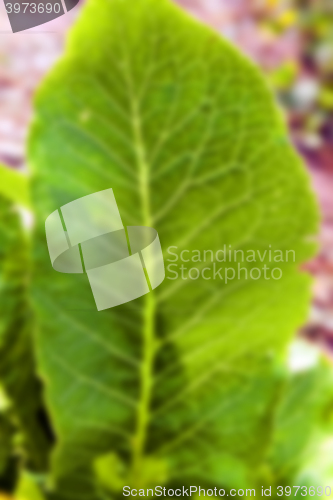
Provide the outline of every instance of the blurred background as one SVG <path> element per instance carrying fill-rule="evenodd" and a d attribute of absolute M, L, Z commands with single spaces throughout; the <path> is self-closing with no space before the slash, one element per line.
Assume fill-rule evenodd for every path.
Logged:
<path fill-rule="evenodd" d="M 333 4 L 332 0 L 176 0 L 194 16 L 211 26 L 238 46 L 262 68 L 286 113 L 294 143 L 304 158 L 320 203 L 322 218 L 318 256 L 305 266 L 315 277 L 312 308 L 308 322 L 299 334 L 319 345 L 329 357 L 333 358 Z M 25 169 L 25 139 L 32 111 L 32 100 L 34 92 L 43 76 L 52 66 L 63 50 L 67 31 L 79 13 L 82 0 L 78 7 L 68 14 L 40 27 L 12 35 L 3 2 L 0 6 L 0 161 L 17 169 Z"/>

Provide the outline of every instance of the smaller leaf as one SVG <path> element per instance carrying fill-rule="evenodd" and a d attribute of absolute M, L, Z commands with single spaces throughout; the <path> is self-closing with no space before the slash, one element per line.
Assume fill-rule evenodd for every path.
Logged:
<path fill-rule="evenodd" d="M 280 485 L 283 480 L 287 481 L 302 469 L 307 461 L 315 455 L 320 443 L 318 436 L 322 434 L 324 425 L 325 410 L 331 399 L 331 379 L 332 373 L 330 367 L 320 366 L 306 372 L 297 374 L 286 380 L 277 409 L 274 421 L 274 429 L 269 459 Z"/>
<path fill-rule="evenodd" d="M 29 189 L 29 178 L 25 175 L 14 170 L 10 168 L 0 164 L 0 194 L 9 200 L 18 204 L 26 208 L 31 208 L 31 205 Z"/>
<path fill-rule="evenodd" d="M 40 487 L 38 486 L 38 482 L 35 476 L 23 472 L 19 482 L 18 487 L 15 493 L 15 500 L 45 500 L 45 498 L 41 491 Z"/>
<path fill-rule="evenodd" d="M 7 499 L 7 496 L 13 491 L 17 478 L 19 466 L 19 462 L 17 454 L 15 452 L 15 437 L 16 427 L 9 408 L 5 410 L 0 409 L 0 500 Z"/>
<path fill-rule="evenodd" d="M 20 220 L 11 203 L 0 196 L 0 360 L 0 379 L 3 390 L 2 400 L 5 396 L 4 404 L 8 401 L 22 435 L 24 443 L 23 447 L 26 453 L 26 459 L 33 470 L 44 470 L 47 465 L 50 440 L 48 428 L 41 426 L 41 415 L 44 415 L 40 381 L 36 374 L 32 338 L 35 325 L 34 315 L 29 301 L 28 290 L 29 277 L 30 273 L 29 242 L 22 230 Z"/>

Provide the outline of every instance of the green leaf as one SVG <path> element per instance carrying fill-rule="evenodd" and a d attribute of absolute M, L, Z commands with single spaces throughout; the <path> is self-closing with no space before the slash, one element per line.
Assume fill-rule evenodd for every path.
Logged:
<path fill-rule="evenodd" d="M 35 175 L 33 195 L 37 216 L 36 242 L 34 252 L 34 298 L 39 320 L 37 343 L 39 368 L 45 381 L 46 393 L 58 440 L 53 463 L 57 498 L 100 498 L 90 471 L 96 457 L 111 452 L 125 464 L 126 475 L 134 487 L 154 482 L 154 472 L 148 466 L 155 460 L 164 464 L 168 484 L 201 480 L 216 486 L 223 483 L 223 457 L 231 456 L 252 471 L 263 461 L 272 429 L 268 414 L 273 411 L 277 386 L 272 370 L 296 328 L 305 320 L 309 301 L 309 278 L 299 272 L 299 264 L 313 255 L 314 247 L 308 240 L 317 230 L 318 214 L 306 172 L 288 140 L 286 128 L 271 95 L 257 68 L 214 32 L 194 21 L 168 0 L 89 0 L 69 38 L 66 52 L 37 93 L 34 124 L 29 139 L 29 161 Z M 193 251 L 228 249 L 268 251 L 260 266 L 281 267 L 283 278 L 233 281 L 177 279 L 168 271 L 165 282 L 151 294 L 115 308 L 97 313 L 87 276 L 57 273 L 52 269 L 45 239 L 45 218 L 59 207 L 77 198 L 112 187 L 125 225 L 152 226 L 158 231 L 166 259 L 171 259 L 168 248 Z M 295 260 L 270 264 L 268 250 L 295 251 Z M 185 267 L 212 267 L 212 263 L 188 263 Z M 249 271 L 259 263 L 245 262 L 241 265 Z M 218 267 L 237 267 L 237 263 L 216 263 Z"/>
<path fill-rule="evenodd" d="M 281 484 L 290 485 L 290 479 L 300 474 L 306 464 L 317 455 L 323 441 L 323 437 L 329 434 L 325 429 L 326 412 L 327 406 L 332 404 L 332 372 L 331 367 L 319 366 L 306 372 L 286 377 L 273 419 L 271 444 L 268 451 L 268 459 L 274 475 L 274 481 L 276 485 Z"/>
<path fill-rule="evenodd" d="M 38 480 L 33 475 L 23 472 L 20 478 L 17 488 L 15 492 L 15 498 L 18 500 L 44 500 L 44 497 L 38 484 Z"/>
<path fill-rule="evenodd" d="M 1 411 L 0 414 L 0 493 L 6 491 L 11 491 L 16 479 L 17 461 L 14 456 L 13 451 L 14 426 L 11 421 L 9 413 Z"/>
<path fill-rule="evenodd" d="M 15 492 L 15 499 L 20 500 L 44 500 L 44 496 L 42 493 L 38 483 L 39 483 L 38 477 L 33 476 L 33 475 L 26 472 L 22 472 L 20 479 Z"/>
<path fill-rule="evenodd" d="M 28 297 L 28 289 L 31 272 L 31 263 L 29 253 L 30 247 L 28 239 L 22 228 L 19 215 L 10 202 L 0 198 L 0 360 L 0 382 L 10 402 L 12 411 L 17 421 L 23 437 L 23 446 L 27 465 L 35 470 L 44 470 L 47 464 L 49 444 L 48 434 L 41 424 L 44 413 L 41 395 L 41 384 L 37 377 L 32 342 L 32 337 L 35 324 L 30 301 Z"/>
<path fill-rule="evenodd" d="M 10 168 L 0 164 L 0 195 L 11 201 L 19 204 L 26 208 L 31 208 L 29 181 L 27 176 Z"/>

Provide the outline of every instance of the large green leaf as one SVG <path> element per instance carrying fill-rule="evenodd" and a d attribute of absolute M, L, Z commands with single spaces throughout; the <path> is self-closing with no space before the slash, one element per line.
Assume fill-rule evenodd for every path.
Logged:
<path fill-rule="evenodd" d="M 292 334 L 306 316 L 309 298 L 309 279 L 298 271 L 301 262 L 313 255 L 314 247 L 307 239 L 317 230 L 317 212 L 304 167 L 288 141 L 286 127 L 258 70 L 219 36 L 187 16 L 168 0 L 89 0 L 69 39 L 66 53 L 39 90 L 36 101 L 36 115 L 29 142 L 29 158 L 35 177 L 33 196 L 37 214 L 34 295 L 39 318 L 37 342 L 39 367 L 45 381 L 47 398 L 58 438 L 54 459 L 54 471 L 58 486 L 57 498 L 99 498 L 89 471 L 95 457 L 111 451 L 125 467 L 124 477 L 134 486 L 160 480 L 171 484 L 202 480 L 209 484 L 220 485 L 222 456 L 232 456 L 253 470 L 265 455 L 270 428 L 266 413 L 273 405 L 276 385 L 270 373 Z M 44 223 L 49 213 L 77 198 L 112 187 L 125 225 L 150 225 L 157 229 L 167 259 L 169 247 L 216 251 L 225 245 L 242 250 L 295 250 L 296 262 L 279 262 L 283 275 L 282 280 L 239 280 L 229 283 L 217 280 L 171 280 L 171 273 L 157 290 L 133 302 L 97 313 L 86 275 L 58 274 L 51 267 L 45 237 Z M 258 267 L 258 263 L 245 262 L 242 267 Z M 212 267 L 202 262 L 193 266 Z M 262 264 L 268 264 L 268 251 Z"/>

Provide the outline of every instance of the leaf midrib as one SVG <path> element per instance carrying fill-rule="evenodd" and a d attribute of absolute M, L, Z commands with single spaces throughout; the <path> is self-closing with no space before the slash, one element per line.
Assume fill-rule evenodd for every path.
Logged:
<path fill-rule="evenodd" d="M 136 427 L 133 440 L 131 480 L 134 485 L 139 485 L 142 481 L 143 473 L 143 460 L 145 452 L 150 416 L 150 408 L 152 396 L 153 376 L 153 368 L 155 353 L 155 322 L 156 300 L 150 289 L 150 293 L 146 294 L 144 298 L 143 327 L 143 342 L 142 363 L 140 369 L 140 395 L 137 407 L 137 414 Z M 149 176 L 150 170 L 147 158 L 143 137 L 139 101 L 135 94 L 132 76 L 131 74 L 128 54 L 125 54 L 125 59 L 128 63 L 124 65 L 124 75 L 130 99 L 131 120 L 133 131 L 134 149 L 137 162 L 137 166 L 139 186 L 139 195 L 141 203 L 143 226 L 152 227 L 152 219 L 150 201 L 150 187 Z"/>

